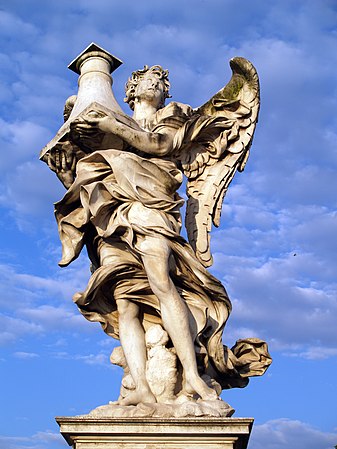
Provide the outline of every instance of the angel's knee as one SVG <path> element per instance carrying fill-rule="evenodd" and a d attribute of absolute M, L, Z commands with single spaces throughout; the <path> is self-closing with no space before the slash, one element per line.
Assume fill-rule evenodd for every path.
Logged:
<path fill-rule="evenodd" d="M 120 320 L 124 320 L 129 321 L 138 317 L 139 313 L 139 307 L 136 303 L 124 299 L 116 301 Z"/>

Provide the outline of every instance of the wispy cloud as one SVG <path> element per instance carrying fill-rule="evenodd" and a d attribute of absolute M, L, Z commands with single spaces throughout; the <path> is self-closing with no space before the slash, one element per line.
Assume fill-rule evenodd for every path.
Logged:
<path fill-rule="evenodd" d="M 93 327 L 81 316 L 71 299 L 73 294 L 84 287 L 89 275 L 88 263 L 80 260 L 76 268 L 70 268 L 62 277 L 59 269 L 53 277 L 44 277 L 20 272 L 17 267 L 4 264 L 0 265 L 1 292 L 0 301 L 3 312 L 0 316 L 2 331 L 0 337 L 0 344 L 12 343 L 24 335 L 40 335 L 52 332 L 58 333 L 62 331 L 73 332 L 80 330 L 83 332 L 92 331 Z"/>
<path fill-rule="evenodd" d="M 65 352 L 58 352 L 54 354 L 55 358 L 67 360 L 71 359 L 72 360 L 76 360 L 84 363 L 90 365 L 99 366 L 97 365 L 103 366 L 109 368 L 111 367 L 109 360 L 110 354 L 104 353 L 100 351 L 98 354 L 72 354 Z M 115 345 L 111 339 L 111 348 Z"/>
<path fill-rule="evenodd" d="M 309 449 L 315 449 L 319 448 L 324 449 L 333 449 L 337 440 L 337 433 L 323 432 L 307 424 L 300 421 L 284 418 L 266 422 L 265 424 L 254 426 L 251 440 L 249 446 L 252 449 L 262 449 L 267 447 L 271 449 L 286 449 L 290 448 Z"/>
<path fill-rule="evenodd" d="M 14 352 L 13 355 L 14 357 L 19 359 L 28 360 L 33 359 L 38 357 L 40 356 L 36 353 L 32 352 L 27 352 L 17 351 L 19 352 Z"/>
<path fill-rule="evenodd" d="M 0 436 L 0 449 L 44 449 L 47 447 L 50 449 L 59 449 L 62 447 L 66 447 L 66 444 L 61 435 L 50 431 L 40 431 L 30 437 L 12 437 Z"/>
<path fill-rule="evenodd" d="M 16 318 L 11 316 L 7 316 L 3 314 L 0 314 L 0 322 L 2 331 L 0 335 L 0 345 L 6 345 L 13 342 L 18 338 L 24 335 L 39 334 L 44 330 L 40 324 L 25 320 L 21 318 Z"/>

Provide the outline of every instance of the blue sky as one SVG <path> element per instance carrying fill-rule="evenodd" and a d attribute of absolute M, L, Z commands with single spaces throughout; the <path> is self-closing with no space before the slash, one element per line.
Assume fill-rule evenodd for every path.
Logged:
<path fill-rule="evenodd" d="M 53 173 L 38 159 L 39 151 L 55 134 L 61 125 L 64 100 L 77 90 L 77 76 L 66 67 L 92 40 L 125 61 L 114 75 L 114 91 L 119 103 L 123 105 L 123 88 L 129 73 L 145 65 L 159 64 L 170 70 L 173 100 L 187 103 L 194 107 L 201 105 L 230 79 L 229 59 L 234 56 L 244 56 L 254 63 L 260 76 L 262 107 L 251 156 L 244 173 L 237 175 L 224 202 L 221 227 L 213 232 L 212 245 L 215 261 L 212 271 L 226 286 L 233 302 L 233 311 L 224 338 L 229 345 L 239 338 L 257 336 L 268 341 L 274 362 L 264 377 L 252 379 L 247 389 L 224 391 L 223 396 L 236 410 L 236 416 L 251 416 L 256 418 L 249 449 L 331 449 L 337 442 L 336 384 L 337 354 L 337 267 L 336 262 L 337 236 L 337 3 L 331 0 L 251 0 L 247 1 L 221 0 L 120 1 L 104 0 L 45 1 L 41 0 L 0 0 L 0 34 L 2 42 L 0 53 L 0 209 L 1 236 L 0 259 L 0 372 L 1 424 L 0 449 L 61 449 L 68 446 L 59 435 L 54 416 L 82 414 L 117 397 L 121 373 L 109 364 L 109 355 L 116 342 L 106 336 L 96 324 L 87 322 L 77 311 L 71 300 L 73 292 L 84 289 L 90 273 L 87 260 L 83 257 L 64 270 L 57 266 L 61 251 L 53 215 L 53 203 L 62 197 L 63 189 Z"/>

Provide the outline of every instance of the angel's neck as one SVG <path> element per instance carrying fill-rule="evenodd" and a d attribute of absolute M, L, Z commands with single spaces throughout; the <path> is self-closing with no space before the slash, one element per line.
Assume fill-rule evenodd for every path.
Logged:
<path fill-rule="evenodd" d="M 157 111 L 157 109 L 154 105 L 150 103 L 145 101 L 140 101 L 142 102 L 135 102 L 133 116 L 134 120 L 139 121 L 137 122 L 142 121 L 150 119 Z"/>

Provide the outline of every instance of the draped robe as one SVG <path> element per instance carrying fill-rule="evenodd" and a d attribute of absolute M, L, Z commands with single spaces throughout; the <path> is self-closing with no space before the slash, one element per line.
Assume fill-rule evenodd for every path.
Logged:
<path fill-rule="evenodd" d="M 224 286 L 205 269 L 186 240 L 180 234 L 181 223 L 180 208 L 184 202 L 177 192 L 182 182 L 182 173 L 170 156 L 160 158 L 129 148 L 125 151 L 113 149 L 95 151 L 77 162 L 76 179 L 61 201 L 55 204 L 55 212 L 64 253 L 60 265 L 65 266 L 75 259 L 85 244 L 94 269 L 85 291 L 74 294 L 74 300 L 82 314 L 90 321 L 100 322 L 105 332 L 115 338 L 119 338 L 118 314 L 116 300 L 134 301 L 140 307 L 140 318 L 145 330 L 154 323 L 161 323 L 160 304 L 150 287 L 142 261 L 140 243 L 147 235 L 165 239 L 171 249 L 171 257 L 169 263 L 170 277 L 190 312 L 190 326 L 200 374 L 207 374 L 219 382 L 223 388 L 242 387 L 248 383 L 248 375 L 261 374 L 261 356 L 264 361 L 268 359 L 265 343 L 257 339 L 242 340 L 231 350 L 222 344 L 222 332 L 231 310 L 231 304 Z M 170 103 L 141 125 L 145 131 L 156 132 L 168 128 L 178 131 L 192 115 L 192 110 L 189 106 L 176 103 Z"/>

